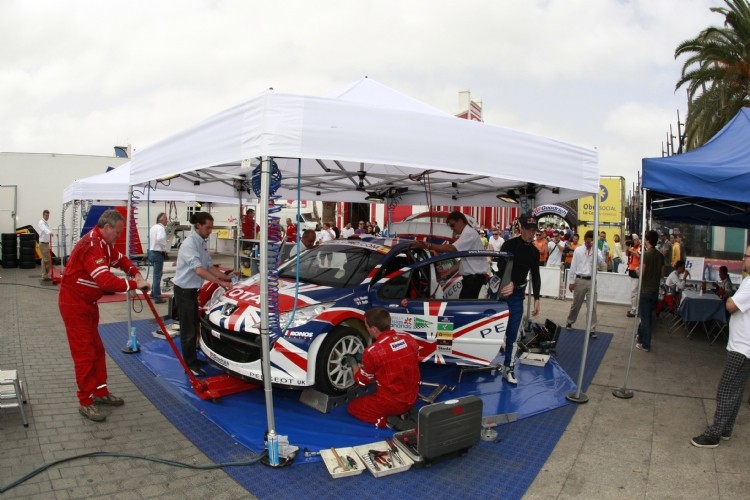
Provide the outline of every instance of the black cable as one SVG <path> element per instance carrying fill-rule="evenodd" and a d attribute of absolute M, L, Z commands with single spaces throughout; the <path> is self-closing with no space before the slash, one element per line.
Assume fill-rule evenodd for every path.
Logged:
<path fill-rule="evenodd" d="M 44 464 L 36 468 L 5 486 L 0 486 L 0 494 L 4 493 L 46 470 L 62 463 L 83 458 L 110 457 L 138 459 L 177 467 L 201 470 L 209 470 L 233 466 L 247 466 L 252 465 L 258 462 L 265 456 L 267 452 L 262 453 L 251 460 L 235 462 L 229 462 L 214 464 L 195 465 L 154 457 L 117 452 L 92 452 L 56 460 L 52 462 Z"/>

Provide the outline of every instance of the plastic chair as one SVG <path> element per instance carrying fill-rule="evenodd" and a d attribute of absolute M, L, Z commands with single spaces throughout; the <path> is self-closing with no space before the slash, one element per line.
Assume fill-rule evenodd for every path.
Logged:
<path fill-rule="evenodd" d="M 20 411 L 24 427 L 28 427 L 28 423 L 25 414 L 23 406 L 26 402 L 25 395 L 23 391 L 23 382 L 18 379 L 17 370 L 0 370 L 0 408 L 12 408 L 17 407 Z"/>

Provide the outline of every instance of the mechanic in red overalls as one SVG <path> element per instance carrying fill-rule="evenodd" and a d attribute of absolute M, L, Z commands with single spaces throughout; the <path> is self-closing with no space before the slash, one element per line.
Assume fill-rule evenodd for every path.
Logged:
<path fill-rule="evenodd" d="M 113 247 L 114 243 L 125 227 L 124 217 L 115 210 L 105 210 L 99 219 L 97 225 L 76 244 L 69 258 L 62 277 L 59 298 L 59 307 L 66 329 L 70 349 L 73 360 L 78 388 L 77 394 L 80 404 L 79 413 L 92 421 L 100 422 L 106 420 L 106 415 L 99 410 L 97 405 L 120 406 L 124 404 L 123 399 L 110 394 L 107 385 L 105 350 L 98 332 L 99 313 L 97 301 L 106 292 L 124 292 L 138 288 L 147 291 L 150 287 L 133 263 Z M 123 279 L 112 274 L 109 267 L 118 267 L 134 279 Z"/>
<path fill-rule="evenodd" d="M 361 366 L 350 355 L 346 361 L 352 367 L 356 384 L 365 386 L 375 381 L 378 386 L 374 394 L 360 397 L 352 401 L 347 408 L 348 412 L 358 419 L 374 424 L 378 428 L 386 428 L 386 419 L 390 416 L 398 416 L 409 411 L 417 400 L 420 376 L 418 354 L 419 346 L 415 339 L 406 334 L 397 332 L 391 329 L 391 317 L 387 310 L 382 308 L 372 308 L 365 313 L 365 325 L 374 342 L 363 352 Z"/>

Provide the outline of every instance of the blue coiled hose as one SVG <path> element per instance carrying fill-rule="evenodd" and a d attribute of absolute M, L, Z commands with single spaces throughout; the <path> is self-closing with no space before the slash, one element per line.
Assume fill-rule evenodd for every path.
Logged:
<path fill-rule="evenodd" d="M 281 185 L 282 175 L 275 161 L 271 161 L 271 176 L 269 189 L 268 210 L 269 217 L 268 236 L 268 245 L 266 256 L 268 267 L 268 294 L 269 326 L 270 337 L 272 341 L 281 336 L 279 305 L 279 278 L 278 265 L 280 258 L 283 241 L 279 217 L 274 215 L 283 209 L 283 204 L 278 205 L 274 202 L 282 197 L 275 194 Z M 262 203 L 261 192 L 261 163 L 254 168 L 252 175 L 252 190 Z"/>

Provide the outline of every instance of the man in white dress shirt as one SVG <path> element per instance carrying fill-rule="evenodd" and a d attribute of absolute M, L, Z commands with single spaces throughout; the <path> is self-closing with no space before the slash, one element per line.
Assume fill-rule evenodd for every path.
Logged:
<path fill-rule="evenodd" d="M 584 234 L 584 245 L 577 247 L 574 251 L 570 270 L 571 274 L 574 278 L 573 282 L 569 284 L 570 291 L 574 293 L 574 297 L 567 320 L 566 328 L 571 328 L 577 317 L 583 303 L 591 292 L 592 267 L 595 252 L 597 257 L 597 265 L 601 264 L 604 260 L 600 251 L 593 246 L 594 235 L 593 231 L 589 230 Z M 597 323 L 596 310 L 596 303 L 597 299 L 595 291 L 592 309 L 592 326 L 591 337 L 596 338 L 595 328 Z"/>
<path fill-rule="evenodd" d="M 42 219 L 39 222 L 39 243 L 42 265 L 42 282 L 52 282 L 51 277 L 50 240 L 51 232 L 48 223 L 50 213 L 49 210 L 44 210 Z"/>

